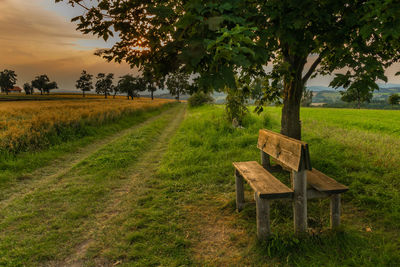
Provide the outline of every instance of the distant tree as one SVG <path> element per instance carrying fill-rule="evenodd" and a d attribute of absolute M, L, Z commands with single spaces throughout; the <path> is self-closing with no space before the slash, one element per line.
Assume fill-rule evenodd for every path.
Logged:
<path fill-rule="evenodd" d="M 85 92 L 91 91 L 93 89 L 93 85 L 92 81 L 93 75 L 89 74 L 84 70 L 83 70 L 81 74 L 81 77 L 76 82 L 76 87 L 77 89 L 82 91 L 83 97 L 85 97 Z"/>
<path fill-rule="evenodd" d="M 100 94 L 104 94 L 105 98 L 113 91 L 114 85 L 113 87 L 113 82 L 114 74 L 112 73 L 107 74 L 107 75 L 103 73 L 99 73 L 96 78 L 97 78 L 96 85 L 95 83 L 96 93 Z"/>
<path fill-rule="evenodd" d="M 48 95 L 50 91 L 50 90 L 57 89 L 58 89 L 57 83 L 55 82 L 50 82 L 50 81 L 49 77 L 45 74 L 44 75 L 36 76 L 32 83 L 33 88 L 35 88 L 37 89 L 41 92 L 41 96 L 45 91 Z"/>
<path fill-rule="evenodd" d="M 305 88 L 303 91 L 303 93 L 301 101 L 301 106 L 305 107 L 309 107 L 311 105 L 313 97 L 313 91 L 309 90 Z"/>
<path fill-rule="evenodd" d="M 16 85 L 17 77 L 15 71 L 5 69 L 4 71 L 0 72 L 0 84 L 1 92 L 5 92 L 8 95 L 10 89 L 14 88 L 15 83 Z"/>
<path fill-rule="evenodd" d="M 176 96 L 177 101 L 181 100 L 180 99 L 180 95 L 182 95 L 188 93 L 190 85 L 189 81 L 190 75 L 187 74 L 182 72 L 177 71 L 168 75 L 168 78 L 166 84 L 171 95 Z"/>
<path fill-rule="evenodd" d="M 30 95 L 33 94 L 33 86 L 29 83 L 25 83 L 23 86 L 24 92 L 25 90 L 26 95 Z"/>
<path fill-rule="evenodd" d="M 134 97 L 139 97 L 139 92 L 142 91 L 146 90 L 145 84 L 144 83 L 144 79 L 140 77 L 135 77 L 131 75 L 127 74 L 129 75 L 122 76 L 120 80 L 118 81 L 117 90 L 122 93 L 126 93 L 128 100 L 130 97 L 133 101 Z"/>
<path fill-rule="evenodd" d="M 370 102 L 373 96 L 372 92 L 368 90 L 366 90 L 362 87 L 358 87 L 352 86 L 351 87 L 346 90 L 347 91 L 342 91 L 340 92 L 341 96 L 341 100 L 349 103 L 354 102 L 357 104 L 357 108 L 360 109 L 361 105 L 361 103 L 367 102 L 368 103 Z"/>
<path fill-rule="evenodd" d="M 116 95 L 120 92 L 118 86 L 114 86 L 114 84 L 112 88 L 113 93 L 113 97 L 115 100 Z"/>
<path fill-rule="evenodd" d="M 156 85 L 155 72 L 154 72 L 149 68 L 145 68 L 143 72 L 143 79 L 146 90 L 151 93 L 151 99 L 154 100 L 154 93 L 157 89 Z"/>
<path fill-rule="evenodd" d="M 396 93 L 397 94 L 391 94 L 388 99 L 389 104 L 393 105 L 391 106 L 398 105 L 400 101 L 400 95 Z"/>

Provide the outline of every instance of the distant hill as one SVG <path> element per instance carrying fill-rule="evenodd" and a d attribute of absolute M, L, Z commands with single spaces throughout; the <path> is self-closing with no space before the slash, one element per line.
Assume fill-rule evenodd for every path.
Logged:
<path fill-rule="evenodd" d="M 307 90 L 308 89 L 314 92 L 329 91 L 335 91 L 335 89 L 331 87 L 325 86 L 307 86 Z"/>

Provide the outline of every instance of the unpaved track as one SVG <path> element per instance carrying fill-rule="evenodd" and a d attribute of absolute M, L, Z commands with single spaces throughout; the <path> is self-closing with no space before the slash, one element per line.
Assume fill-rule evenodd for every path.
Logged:
<path fill-rule="evenodd" d="M 86 253 L 91 246 L 97 242 L 100 235 L 104 234 L 104 230 L 112 224 L 112 219 L 124 213 L 124 204 L 131 205 L 131 203 L 127 203 L 128 194 L 136 194 L 137 190 L 143 190 L 142 186 L 144 181 L 155 174 L 163 155 L 167 150 L 169 141 L 172 137 L 185 117 L 186 107 L 182 105 L 172 110 L 176 115 L 162 132 L 158 138 L 154 142 L 150 150 L 149 150 L 140 157 L 139 161 L 127 170 L 127 175 L 129 179 L 119 187 L 114 189 L 105 206 L 104 210 L 96 215 L 96 225 L 85 233 L 83 240 L 75 249 L 74 253 L 63 261 L 49 264 L 46 266 L 85 266 L 85 259 Z M 102 261 L 95 264 L 101 266 L 112 266 L 112 263 Z"/>
<path fill-rule="evenodd" d="M 145 121 L 130 128 L 123 130 L 112 135 L 99 140 L 97 140 L 92 143 L 73 152 L 58 158 L 45 167 L 36 170 L 29 175 L 30 179 L 23 182 L 13 187 L 13 189 L 5 199 L 0 201 L 0 209 L 4 209 L 15 200 L 22 198 L 40 188 L 44 185 L 48 184 L 67 173 L 77 165 L 102 148 L 108 144 L 111 143 L 120 138 L 131 133 L 137 129 L 149 124 L 167 113 L 176 112 L 177 107 L 174 107 L 165 111 L 160 114 L 150 118 Z"/>

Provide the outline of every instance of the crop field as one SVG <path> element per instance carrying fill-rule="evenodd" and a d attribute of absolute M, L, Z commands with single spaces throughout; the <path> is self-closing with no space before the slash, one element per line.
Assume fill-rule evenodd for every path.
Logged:
<path fill-rule="evenodd" d="M 303 108 L 301 112 L 303 139 L 310 145 L 312 166 L 351 188 L 343 195 L 342 226 L 336 231 L 329 229 L 329 199 L 309 201 L 309 232 L 303 236 L 294 236 L 291 201 L 273 201 L 271 207 L 273 236 L 268 240 L 261 242 L 256 239 L 256 210 L 250 187 L 246 186 L 246 207 L 239 214 L 235 209 L 235 183 L 232 161 L 260 160 L 256 146 L 259 128 L 264 128 L 279 131 L 281 108 L 269 107 L 260 115 L 251 113 L 246 117 L 242 128 L 234 128 L 226 120 L 223 105 L 211 105 L 189 109 L 185 103 L 163 105 L 121 116 L 129 107 L 122 104 L 137 106 L 142 102 L 115 100 L 115 107 L 110 100 L 84 100 L 85 109 L 79 110 L 77 102 L 53 101 L 54 106 L 42 114 L 51 114 L 59 110 L 55 106 L 64 104 L 73 117 L 88 111 L 87 120 L 105 120 L 80 138 L 69 139 L 46 148 L 16 154 L 0 162 L 0 265 L 13 266 L 272 266 L 397 266 L 400 261 L 400 141 L 399 111 L 389 111 L 313 108 Z M 7 116 L 21 119 L 35 113 L 28 109 Z M 274 175 L 288 185 L 289 174 L 278 170 Z M 142 108 L 153 101 L 143 100 Z M 52 105 L 49 101 L 41 101 L 37 104 Z"/>
<path fill-rule="evenodd" d="M 76 93 L 56 93 L 44 94 L 42 95 L 38 93 L 35 93 L 31 95 L 26 95 L 22 93 L 10 93 L 7 95 L 3 93 L 0 93 L 0 102 L 3 101 L 12 101 L 35 100 L 71 100 L 76 100 L 99 99 L 103 99 L 105 98 L 103 94 L 100 94 L 86 93 L 84 98 L 82 94 Z M 112 95 L 108 95 L 108 99 L 127 99 L 127 97 L 126 96 L 116 95 L 115 97 Z"/>
<path fill-rule="evenodd" d="M 71 134 L 71 131 L 80 131 L 84 125 L 100 125 L 132 112 L 143 109 L 153 108 L 169 102 L 168 100 L 158 99 L 152 101 L 149 99 L 137 99 L 134 101 L 128 101 L 122 98 L 105 100 L 96 98 L 88 98 L 82 101 L 68 100 L 63 100 L 62 96 L 58 96 L 58 101 L 14 101 L 0 102 L 0 151 L 13 153 L 45 146 L 54 141 L 50 139 Z"/>

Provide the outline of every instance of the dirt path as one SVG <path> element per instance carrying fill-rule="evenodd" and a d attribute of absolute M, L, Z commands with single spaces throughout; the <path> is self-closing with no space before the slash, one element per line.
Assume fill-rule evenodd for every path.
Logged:
<path fill-rule="evenodd" d="M 113 190 L 112 197 L 108 199 L 104 210 L 96 215 L 96 225 L 87 232 L 84 237 L 82 242 L 75 248 L 75 252 L 62 262 L 58 262 L 54 265 L 50 266 L 85 266 L 85 256 L 90 247 L 99 241 L 101 235 L 104 234 L 104 229 L 112 225 L 112 220 L 117 216 L 121 216 L 125 211 L 125 205 L 131 205 L 127 199 L 129 195 L 136 194 L 138 190 L 143 190 L 144 181 L 155 174 L 163 155 L 167 150 L 169 141 L 177 130 L 180 124 L 184 120 L 186 108 L 181 106 L 176 115 L 167 127 L 162 132 L 155 142 L 151 149 L 141 156 L 139 161 L 127 170 L 127 174 L 130 178 L 121 186 Z M 112 266 L 113 264 L 99 259 L 96 265 L 107 266 Z"/>
<path fill-rule="evenodd" d="M 0 201 L 0 209 L 4 209 L 15 200 L 23 197 L 33 192 L 44 185 L 48 184 L 72 170 L 77 165 L 88 157 L 108 144 L 123 137 L 131 133 L 137 129 L 149 124 L 167 113 L 171 113 L 176 112 L 177 108 L 176 107 L 170 109 L 143 122 L 134 126 L 102 139 L 94 141 L 94 142 L 73 152 L 53 160 L 50 164 L 45 167 L 36 170 L 32 173 L 27 175 L 29 179 L 25 179 L 24 181 L 13 187 L 13 189 L 5 199 Z"/>

